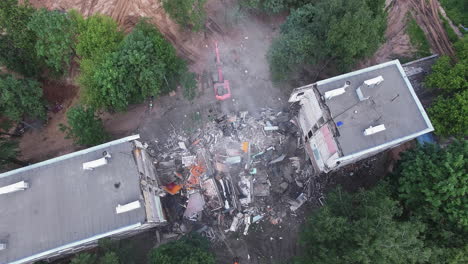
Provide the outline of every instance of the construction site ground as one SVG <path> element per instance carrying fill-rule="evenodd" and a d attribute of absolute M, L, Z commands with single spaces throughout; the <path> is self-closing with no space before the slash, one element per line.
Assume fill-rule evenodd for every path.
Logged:
<path fill-rule="evenodd" d="M 30 0 L 32 4 L 38 7 L 66 10 L 75 8 L 85 15 L 101 13 L 113 16 L 126 31 L 130 30 L 140 17 L 148 17 L 177 49 L 178 53 L 190 63 L 190 69 L 197 73 L 199 84 L 197 96 L 192 102 L 184 99 L 180 88 L 173 94 L 160 97 L 155 101 L 152 110 L 148 106 L 148 102 L 131 106 L 126 113 L 101 114 L 106 129 L 115 138 L 137 133 L 141 135 L 143 141 L 155 144 L 164 142 L 176 132 L 192 134 L 207 123 L 212 121 L 221 114 L 237 113 L 247 111 L 252 115 L 260 113 L 262 109 L 269 108 L 279 111 L 287 106 L 287 99 L 292 87 L 287 84 L 275 85 L 271 82 L 266 54 L 273 38 L 279 33 L 279 28 L 286 16 L 282 15 L 270 16 L 250 13 L 240 9 L 234 0 L 208 0 L 206 6 L 208 19 L 206 32 L 193 33 L 182 29 L 167 17 L 159 1 L 141 0 Z M 319 201 L 312 201 L 305 204 L 293 214 L 289 213 L 281 216 L 281 223 L 262 221 L 252 226 L 247 236 L 235 233 L 229 234 L 223 242 L 216 244 L 213 251 L 217 257 L 217 263 L 232 263 L 233 256 L 241 257 L 241 263 L 290 263 L 291 258 L 299 253 L 298 237 L 299 231 L 310 212 L 319 206 Z M 59 112 L 49 114 L 49 121 L 45 124 L 35 124 L 36 129 L 29 129 L 24 135 L 20 144 L 24 160 L 34 162 L 71 152 L 77 149 L 69 139 L 64 139 L 64 135 L 58 128 L 58 123 L 66 123 L 65 111 L 79 101 L 79 92 L 73 77 L 78 69 L 72 69 L 71 78 L 60 81 L 53 81 L 44 82 L 45 95 L 50 104 L 57 104 L 63 106 Z M 411 56 L 414 51 L 405 32 L 405 20 L 413 2 L 409 0 L 388 1 L 388 25 L 385 42 L 373 57 L 363 60 L 359 67 L 364 67 L 393 59 Z M 377 156 L 323 177 L 322 181 L 327 189 L 339 184 L 350 190 L 371 186 L 385 175 L 389 164 L 394 156 L 384 153 Z M 231 84 L 232 98 L 222 102 L 215 100 L 211 76 L 216 71 L 215 62 L 214 43 L 218 40 L 224 76 Z M 144 235 L 134 239 L 146 241 L 146 245 L 156 245 L 157 239 L 152 235 Z M 272 201 L 280 199 L 272 195 Z M 418 17 L 418 22 L 424 20 Z"/>

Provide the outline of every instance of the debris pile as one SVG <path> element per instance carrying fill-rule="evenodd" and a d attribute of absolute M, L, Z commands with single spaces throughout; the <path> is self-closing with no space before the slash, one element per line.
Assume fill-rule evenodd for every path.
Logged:
<path fill-rule="evenodd" d="M 287 214 L 293 214 L 309 199 L 322 199 L 322 188 L 318 181 L 313 169 L 306 157 L 300 138 L 300 134 L 293 116 L 297 110 L 276 111 L 269 109 L 262 109 L 261 113 L 255 116 L 243 111 L 236 114 L 219 116 L 191 135 L 174 132 L 164 144 L 150 142 L 147 148 L 153 157 L 157 176 L 166 194 L 163 200 L 171 223 L 178 223 L 175 227 L 179 232 L 181 224 L 186 229 L 194 230 L 214 241 L 220 240 L 226 233 L 237 232 L 247 235 L 251 226 L 263 221 L 278 225 Z"/>

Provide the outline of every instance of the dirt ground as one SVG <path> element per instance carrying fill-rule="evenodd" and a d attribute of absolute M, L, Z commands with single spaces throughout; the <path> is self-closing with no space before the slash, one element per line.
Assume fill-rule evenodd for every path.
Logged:
<path fill-rule="evenodd" d="M 208 0 L 206 6 L 208 17 L 206 33 L 193 33 L 183 30 L 164 13 L 159 1 L 143 0 L 30 0 L 37 7 L 67 10 L 73 8 L 86 15 L 97 13 L 107 14 L 115 18 L 124 29 L 129 30 L 141 15 L 148 17 L 175 46 L 179 54 L 191 62 L 190 69 L 198 74 L 199 88 L 197 98 L 191 102 L 183 99 L 180 88 L 173 97 L 168 95 L 157 99 L 152 110 L 148 110 L 148 103 L 131 106 L 128 112 L 115 114 L 103 113 L 102 117 L 106 128 L 116 139 L 130 134 L 139 133 L 144 141 L 156 143 L 162 142 L 171 132 L 181 130 L 192 132 L 204 122 L 212 119 L 220 112 L 229 112 L 248 111 L 253 114 L 265 107 L 282 108 L 287 102 L 287 95 L 292 87 L 275 87 L 270 80 L 267 60 L 265 55 L 272 40 L 278 33 L 280 24 L 284 21 L 285 16 L 266 17 L 250 14 L 238 9 L 234 0 Z M 233 256 L 238 256 L 242 259 L 241 263 L 288 263 L 299 251 L 297 240 L 299 231 L 307 216 L 318 204 L 308 203 L 294 214 L 285 214 L 282 223 L 274 224 L 265 221 L 252 227 L 248 237 L 229 235 L 224 243 L 218 246 L 215 250 L 219 263 L 232 263 Z M 51 104 L 58 102 L 63 105 L 63 109 L 56 113 L 50 113 L 48 123 L 40 129 L 30 129 L 23 137 L 21 144 L 23 159 L 37 161 L 71 152 L 76 149 L 70 140 L 64 139 L 63 133 L 58 130 L 58 124 L 66 121 L 65 110 L 78 101 L 76 88 L 64 82 L 47 82 L 45 86 L 45 96 Z M 363 62 L 363 66 L 384 62 L 394 58 L 407 56 L 413 51 L 405 31 L 404 17 L 409 7 L 408 0 L 391 1 L 386 41 L 370 60 Z M 342 184 L 347 186 L 352 190 L 372 184 L 386 173 L 388 155 L 383 154 L 330 176 L 325 180 L 331 186 Z M 215 99 L 210 77 L 215 71 L 215 62 L 214 41 L 218 41 L 224 76 L 231 84 L 232 98 L 227 101 L 220 102 Z M 58 93 L 60 89 L 71 92 Z"/>

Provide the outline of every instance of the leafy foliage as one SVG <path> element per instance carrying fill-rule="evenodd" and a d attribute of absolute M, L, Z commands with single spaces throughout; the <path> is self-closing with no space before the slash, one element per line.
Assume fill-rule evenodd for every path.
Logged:
<path fill-rule="evenodd" d="M 42 91 L 40 83 L 31 79 L 17 79 L 10 75 L 0 75 L 0 109 L 5 116 L 15 121 L 19 121 L 26 115 L 30 117 L 44 119 L 46 118 L 46 111 L 43 99 L 42 98 Z"/>
<path fill-rule="evenodd" d="M 454 46 L 457 53 L 458 61 L 454 63 L 449 57 L 443 56 L 433 65 L 431 74 L 426 77 L 425 82 L 425 86 L 429 88 L 437 88 L 442 95 L 437 98 L 428 110 L 432 122 L 435 128 L 435 133 L 442 136 L 455 136 L 462 137 L 467 135 L 468 131 L 468 38 L 466 37 L 456 42 Z"/>
<path fill-rule="evenodd" d="M 431 53 L 429 44 L 423 31 L 416 22 L 414 18 L 411 18 L 408 23 L 407 26 L 406 31 L 409 36 L 411 45 L 417 49 L 416 55 L 419 57 L 425 57 L 430 55 Z"/>
<path fill-rule="evenodd" d="M 443 56 L 437 60 L 437 61 L 432 67 L 432 72 L 425 80 L 425 86 L 431 88 L 437 88 L 442 89 L 446 93 L 468 89 L 468 60 L 463 60 L 453 65 L 449 56 Z"/>
<path fill-rule="evenodd" d="M 36 33 L 26 27 L 31 19 L 35 11 L 36 10 L 27 3 L 19 5 L 17 0 L 2 0 L 0 3 L 0 31 L 6 34 L 0 34 L 0 63 L 4 65 L 8 68 L 25 76 L 30 77 L 38 75 L 41 68 L 41 64 L 35 53 Z"/>
<path fill-rule="evenodd" d="M 102 256 L 99 260 L 99 264 L 118 264 L 120 263 L 118 255 L 114 252 L 108 252 Z"/>
<path fill-rule="evenodd" d="M 214 264 L 215 260 L 214 255 L 208 252 L 209 246 L 208 241 L 200 237 L 192 235 L 189 235 L 179 240 L 167 243 L 155 249 L 150 252 L 149 261 L 150 264 Z"/>
<path fill-rule="evenodd" d="M 18 142 L 16 141 L 1 137 L 0 138 L 0 170 L 2 170 L 8 165 L 12 163 L 12 161 L 16 160 L 16 157 L 20 154 Z"/>
<path fill-rule="evenodd" d="M 79 14 L 74 14 L 77 23 L 78 31 L 76 50 L 77 55 L 83 58 L 90 58 L 94 56 L 97 56 L 111 52 L 116 50 L 123 39 L 124 35 L 118 28 L 118 24 L 110 17 L 98 14 L 91 16 L 84 20 Z"/>
<path fill-rule="evenodd" d="M 428 110 L 428 112 L 437 135 L 448 137 L 449 136 L 462 137 L 468 135 L 468 90 L 456 94 L 452 97 L 447 97 L 439 96 L 434 102 Z"/>
<path fill-rule="evenodd" d="M 188 72 L 184 74 L 183 74 L 181 78 L 181 84 L 183 88 L 183 94 L 185 98 L 191 101 L 192 100 L 196 97 L 197 82 L 196 81 L 195 77 L 196 77 L 194 73 Z"/>
<path fill-rule="evenodd" d="M 301 237 L 301 244 L 307 248 L 298 260 L 298 264 L 316 264 L 381 263 L 423 263 L 430 257 L 430 251 L 426 250 L 420 236 L 425 226 L 418 221 L 408 222 L 402 222 L 397 220 L 403 213 L 397 202 L 389 198 L 384 187 L 380 186 L 368 191 L 363 191 L 353 194 L 346 193 L 339 188 L 328 195 L 327 204 L 312 216 L 307 222 Z"/>
<path fill-rule="evenodd" d="M 117 51 L 108 53 L 101 57 L 94 60 L 83 60 L 81 64 L 82 72 L 79 81 L 81 85 L 85 88 L 84 95 L 85 101 L 89 104 L 97 108 L 106 108 L 120 111 L 125 110 L 129 103 L 133 103 L 142 102 L 146 97 L 167 93 L 175 88 L 180 75 L 186 71 L 186 66 L 184 62 L 176 56 L 174 49 L 153 26 L 144 21 L 139 23 L 131 33 L 125 37 L 123 42 Z"/>
<path fill-rule="evenodd" d="M 92 254 L 88 253 L 81 253 L 76 256 L 71 260 L 70 264 L 92 264 L 96 262 L 96 256 Z"/>
<path fill-rule="evenodd" d="M 384 1 L 379 0 L 371 5 L 365 0 L 322 0 L 315 4 L 307 4 L 292 11 L 286 22 L 281 28 L 281 35 L 273 43 L 268 54 L 272 75 L 275 80 L 284 80 L 291 73 L 297 70 L 304 65 L 311 65 L 327 61 L 331 61 L 337 65 L 340 70 L 347 70 L 360 58 L 370 55 L 377 49 L 379 44 L 383 39 L 383 35 L 386 25 L 385 14 L 383 10 Z"/>
<path fill-rule="evenodd" d="M 76 144 L 80 145 L 91 146 L 97 145 L 105 142 L 109 137 L 105 131 L 101 120 L 96 116 L 93 108 L 86 108 L 82 106 L 78 105 L 68 110 L 67 115 L 67 120 L 70 127 L 60 124 L 60 129 L 66 133 L 68 138 L 72 138 Z"/>
<path fill-rule="evenodd" d="M 467 179 L 468 171 L 468 141 L 464 140 L 459 142 L 456 142 L 443 149 L 434 145 L 426 145 L 404 153 L 397 174 L 399 184 L 398 193 L 399 198 L 404 202 L 406 208 L 422 216 L 426 219 L 438 224 L 446 223 L 447 221 L 462 230 L 468 230 L 468 183 Z"/>
<path fill-rule="evenodd" d="M 204 8 L 205 0 L 163 0 L 163 7 L 168 14 L 172 18 L 179 24 L 186 28 L 190 28 L 195 31 L 198 31 L 203 28 L 206 15 Z"/>
<path fill-rule="evenodd" d="M 37 36 L 37 41 L 35 45 L 36 52 L 39 57 L 44 58 L 46 64 L 57 74 L 63 74 L 68 67 L 73 51 L 75 43 L 74 38 L 76 30 L 76 26 L 70 18 L 65 14 L 58 11 L 51 11 L 44 9 L 37 10 L 33 15 L 30 22 L 28 24 L 28 29 L 32 30 Z"/>
<path fill-rule="evenodd" d="M 256 9 L 264 11 L 268 13 L 278 13 L 292 8 L 296 8 L 301 6 L 312 1 L 302 0 L 245 0 L 240 2 L 240 4 L 244 7 L 251 9 Z"/>
<path fill-rule="evenodd" d="M 468 6 L 465 0 L 440 0 L 440 2 L 449 17 L 455 25 L 459 25 L 461 24 L 467 27 L 468 23 Z"/>

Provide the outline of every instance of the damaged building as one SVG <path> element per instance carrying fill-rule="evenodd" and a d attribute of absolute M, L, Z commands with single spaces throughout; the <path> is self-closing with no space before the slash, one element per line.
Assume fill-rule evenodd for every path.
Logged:
<path fill-rule="evenodd" d="M 125 237 L 167 223 L 159 196 L 164 192 L 159 187 L 152 161 L 142 144 L 138 140 L 138 134 L 72 153 L 8 172 L 0 174 L 0 263 L 9 264 L 31 263 L 41 259 L 49 260 L 95 246 L 98 239 L 109 237 Z"/>
<path fill-rule="evenodd" d="M 338 76 L 295 89 L 289 98 L 289 102 L 301 105 L 296 119 L 302 132 L 305 149 L 316 170 L 323 172 L 327 172 L 357 161 L 398 145 L 434 130 L 432 125 L 412 86 L 403 68 L 398 60 L 388 62 Z"/>

